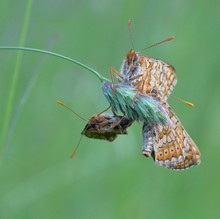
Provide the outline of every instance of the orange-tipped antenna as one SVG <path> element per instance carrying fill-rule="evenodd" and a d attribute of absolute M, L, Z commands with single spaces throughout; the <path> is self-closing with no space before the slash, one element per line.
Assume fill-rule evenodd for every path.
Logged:
<path fill-rule="evenodd" d="M 69 107 L 61 101 L 57 101 L 58 104 L 64 106 L 65 107 L 76 115 L 83 120 L 87 122 L 87 120 L 85 119 Z M 73 158 L 74 157 L 79 146 L 82 140 L 83 136 L 83 134 L 80 138 L 78 143 L 70 157 L 71 158 Z"/>
<path fill-rule="evenodd" d="M 128 29 L 131 42 L 132 49 L 134 49 L 134 40 L 131 28 L 131 21 L 129 18 L 127 25 L 128 23 Z"/>
<path fill-rule="evenodd" d="M 71 158 L 73 158 L 74 157 L 79 146 L 82 140 L 83 136 L 83 134 L 80 138 L 78 143 L 70 157 Z"/>
<path fill-rule="evenodd" d="M 61 101 L 57 101 L 58 104 L 63 106 L 70 110 L 72 112 L 76 115 L 83 120 L 87 122 L 87 120 L 81 116 L 69 107 Z"/>
<path fill-rule="evenodd" d="M 145 50 L 160 44 L 166 42 L 170 41 L 174 39 L 174 36 L 172 36 L 164 40 L 154 44 L 150 46 L 143 49 L 141 50 Z"/>
<path fill-rule="evenodd" d="M 175 96 L 171 96 L 178 100 L 182 102 L 191 107 L 195 105 L 194 104 L 190 102 L 184 100 Z"/>

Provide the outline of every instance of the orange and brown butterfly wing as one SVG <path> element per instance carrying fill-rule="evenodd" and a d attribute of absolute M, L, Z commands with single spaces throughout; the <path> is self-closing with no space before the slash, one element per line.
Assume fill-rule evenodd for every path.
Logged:
<path fill-rule="evenodd" d="M 169 116 L 172 124 L 164 126 L 158 125 L 154 127 L 152 132 L 153 134 L 153 146 L 151 154 L 157 164 L 174 170 L 182 170 L 200 164 L 200 153 L 196 145 L 184 128 L 181 123 L 167 103 L 166 106 L 168 113 L 169 111 Z M 150 156 L 146 149 L 148 145 L 144 145 L 143 155 Z"/>
<path fill-rule="evenodd" d="M 134 50 L 130 50 L 126 56 L 123 62 L 120 73 L 117 73 L 120 82 L 132 85 L 138 89 L 140 93 L 147 94 L 151 94 L 153 90 L 157 89 L 157 97 L 164 101 L 166 100 L 172 91 L 177 81 L 174 67 L 158 59 L 153 58 L 145 56 L 141 56 L 136 52 Z"/>
<path fill-rule="evenodd" d="M 154 90 L 158 91 L 157 92 L 157 97 L 165 102 L 172 91 L 177 82 L 175 71 L 174 67 L 160 60 L 153 58 L 142 56 L 140 57 L 141 69 L 141 75 L 142 75 L 138 89 L 141 93 L 146 94 L 150 94 Z"/>

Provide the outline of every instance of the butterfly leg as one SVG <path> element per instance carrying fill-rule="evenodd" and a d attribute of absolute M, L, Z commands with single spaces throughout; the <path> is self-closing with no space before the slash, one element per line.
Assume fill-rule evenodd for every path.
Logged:
<path fill-rule="evenodd" d="M 124 115 L 120 118 L 119 119 L 117 122 L 113 123 L 112 123 L 110 127 L 113 128 L 117 127 L 115 126 L 120 126 L 121 121 L 123 120 L 125 116 Z"/>
<path fill-rule="evenodd" d="M 111 103 L 108 107 L 96 115 L 98 116 L 103 113 L 110 109 L 111 107 Z"/>
<path fill-rule="evenodd" d="M 148 124 L 144 123 L 142 131 L 143 141 L 142 154 L 148 157 L 151 156 L 154 158 L 154 140 L 153 140 L 155 136 L 155 135 L 154 131 L 153 126 L 152 124 Z"/>
<path fill-rule="evenodd" d="M 121 123 L 122 121 L 125 117 L 125 115 L 121 116 L 121 118 L 117 116 L 115 116 L 115 118 L 119 118 L 118 121 L 111 124 L 110 127 L 112 129 L 116 128 L 118 126 L 119 131 L 120 129 L 121 134 L 126 134 L 126 128 L 125 130 L 121 127 Z"/>
<path fill-rule="evenodd" d="M 116 91 L 114 77 L 113 78 L 113 73 L 115 73 L 118 77 L 122 78 L 122 75 L 119 73 L 121 72 L 119 72 L 115 69 L 112 67 L 110 69 L 110 76 L 112 81 L 113 91 L 113 95 L 115 96 Z"/>
<path fill-rule="evenodd" d="M 126 128 L 127 129 L 133 122 L 133 120 L 129 119 L 126 117 L 124 116 L 126 115 L 120 116 L 114 115 L 114 117 L 112 117 L 112 121 L 109 123 L 111 123 L 110 127 L 113 131 L 115 129 L 120 131 L 120 134 L 127 134 Z"/>
<path fill-rule="evenodd" d="M 143 75 L 144 74 L 138 74 L 140 75 L 136 75 L 130 78 L 129 79 L 130 82 L 132 82 L 132 86 L 136 87 L 134 86 L 138 85 L 136 83 L 140 84 L 138 83 L 141 83 Z M 141 76 L 141 80 L 140 78 Z"/>
<path fill-rule="evenodd" d="M 123 77 L 120 72 L 118 72 L 115 68 L 111 67 L 110 71 L 111 77 L 112 79 L 112 73 L 115 73 L 119 78 L 123 78 Z"/>

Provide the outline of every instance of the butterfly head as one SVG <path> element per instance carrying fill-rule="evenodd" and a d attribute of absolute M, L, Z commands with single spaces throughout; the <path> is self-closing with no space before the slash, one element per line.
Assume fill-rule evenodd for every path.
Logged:
<path fill-rule="evenodd" d="M 126 56 L 125 61 L 129 66 L 134 65 L 135 65 L 138 59 L 138 53 L 132 49 L 130 49 Z"/>
<path fill-rule="evenodd" d="M 131 78 L 139 74 L 140 68 L 140 60 L 138 52 L 137 52 L 132 49 L 127 53 L 127 54 L 125 58 L 124 59 L 123 63 L 121 67 L 121 72 L 120 72 L 122 76 L 122 81 L 127 84 L 130 84 Z"/>

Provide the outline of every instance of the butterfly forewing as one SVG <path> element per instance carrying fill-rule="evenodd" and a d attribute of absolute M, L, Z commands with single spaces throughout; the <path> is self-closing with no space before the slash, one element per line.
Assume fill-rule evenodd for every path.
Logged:
<path fill-rule="evenodd" d="M 157 97 L 160 99 L 165 101 L 168 97 L 173 89 L 177 81 L 176 78 L 174 67 L 160 60 L 143 56 L 142 59 L 143 59 L 142 70 L 141 75 L 142 73 L 141 81 L 139 87 L 139 91 L 144 94 L 148 94 L 152 93 L 153 89 L 157 91 Z"/>
<path fill-rule="evenodd" d="M 175 73 L 174 67 L 160 60 L 153 58 L 145 56 L 141 56 L 136 52 L 134 50 L 130 50 L 126 56 L 123 62 L 120 73 L 119 80 L 123 83 L 129 84 L 133 86 L 137 87 L 140 93 L 147 94 L 151 94 L 153 90 L 157 90 L 157 97 L 165 101 L 170 94 L 174 87 L 177 81 Z"/>

